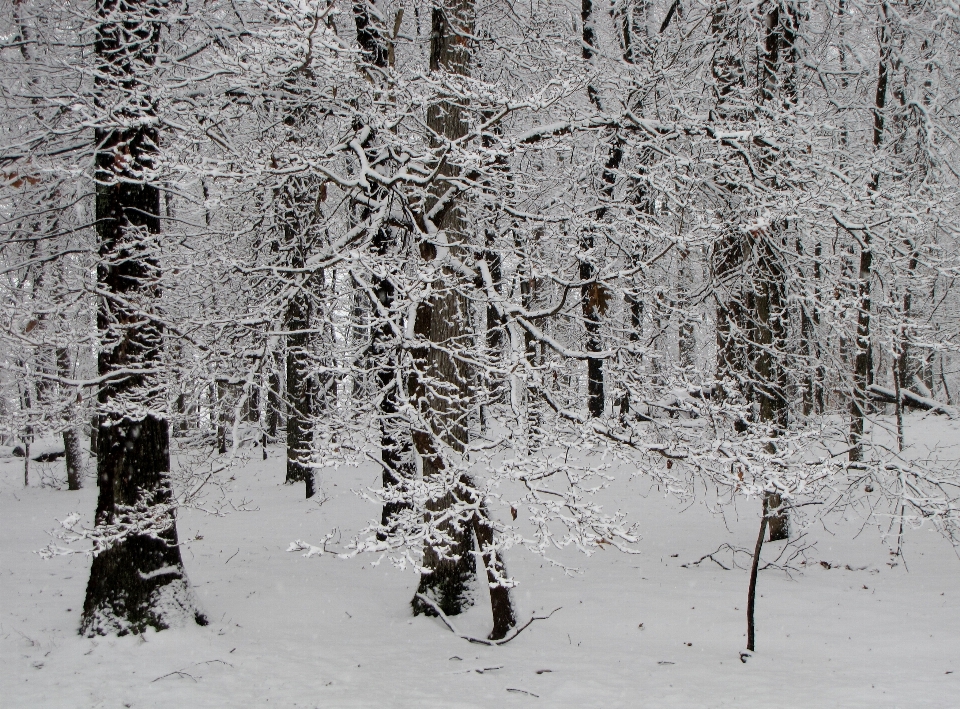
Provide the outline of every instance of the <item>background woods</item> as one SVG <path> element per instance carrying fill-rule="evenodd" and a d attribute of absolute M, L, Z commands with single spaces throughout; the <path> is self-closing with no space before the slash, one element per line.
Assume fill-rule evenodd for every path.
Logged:
<path fill-rule="evenodd" d="M 374 506 L 368 526 L 335 541 L 341 555 L 373 554 L 421 574 L 410 608 L 448 622 L 489 598 L 493 629 L 484 643 L 508 641 L 525 627 L 508 562 L 521 548 L 570 570 L 564 550 L 642 552 L 643 544 L 624 500 L 604 496 L 615 480 L 638 478 L 683 500 L 706 499 L 720 512 L 747 498 L 761 521 L 750 585 L 751 609 L 764 541 L 796 541 L 813 522 L 852 510 L 879 526 L 896 555 L 909 528 L 926 524 L 957 543 L 958 467 L 947 456 L 913 456 L 905 413 L 954 418 L 960 382 L 958 271 L 960 14 L 951 2 L 692 2 L 330 1 L 13 0 L 0 7 L 0 413 L 4 442 L 22 453 L 25 485 L 41 463 L 65 455 L 67 487 L 99 486 L 94 523 L 71 517 L 45 554 L 93 553 L 80 630 L 85 635 L 134 633 L 207 620 L 188 583 L 176 527 L 178 509 L 225 513 L 234 502 L 214 492 L 248 454 L 284 460 L 283 480 L 323 504 L 325 488 L 349 467 L 373 466 L 381 483 L 359 491 Z M 295 543 L 309 555 L 331 551 L 322 544 Z"/>

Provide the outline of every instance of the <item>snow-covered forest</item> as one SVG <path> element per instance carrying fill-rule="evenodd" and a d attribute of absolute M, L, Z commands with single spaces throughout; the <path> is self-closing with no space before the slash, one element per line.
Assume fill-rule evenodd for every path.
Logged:
<path fill-rule="evenodd" d="M 397 707 L 584 706 L 957 706 L 960 655 L 960 4 L 946 0 L 2 0 L 0 23 L 0 692 L 15 707 L 263 706 Z"/>

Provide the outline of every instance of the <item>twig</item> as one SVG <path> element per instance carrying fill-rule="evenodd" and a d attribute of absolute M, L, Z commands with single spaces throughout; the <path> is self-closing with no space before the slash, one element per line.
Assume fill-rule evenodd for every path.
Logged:
<path fill-rule="evenodd" d="M 203 661 L 195 664 L 199 665 L 217 663 L 219 663 L 232 668 L 234 665 L 228 662 L 218 659 L 211 659 L 213 660 Z"/>
<path fill-rule="evenodd" d="M 740 568 L 736 562 L 736 553 L 741 553 L 749 556 L 750 552 L 744 549 L 732 546 L 728 543 L 723 543 L 713 552 L 706 554 L 696 561 L 686 563 L 681 565 L 682 568 L 689 568 L 695 565 L 699 565 L 703 561 L 707 559 L 711 560 L 725 570 L 732 570 L 732 568 Z M 728 549 L 731 553 L 732 563 L 732 567 L 727 567 L 713 556 Z"/>
<path fill-rule="evenodd" d="M 28 636 L 18 629 L 14 628 L 15 632 L 16 632 L 29 642 L 30 642 L 33 647 L 39 647 L 39 643 Z"/>
<path fill-rule="evenodd" d="M 539 695 L 533 693 L 525 690 L 514 688 L 506 688 L 506 691 L 510 692 L 527 694 L 527 695 L 539 698 Z"/>
<path fill-rule="evenodd" d="M 682 567 L 687 568 L 693 565 L 699 565 L 703 561 L 707 559 L 711 560 L 725 570 L 732 570 L 723 564 L 714 557 L 712 552 L 709 554 L 705 555 L 698 560 L 694 562 L 690 562 L 686 564 L 681 565 Z"/>
<path fill-rule="evenodd" d="M 185 672 L 181 671 L 175 671 L 159 677 L 151 681 L 151 683 L 170 676 L 177 675 L 188 677 L 195 682 L 197 682 L 196 678 L 189 674 Z"/>
<path fill-rule="evenodd" d="M 472 637 L 459 632 L 446 615 L 433 601 L 422 594 L 417 593 L 415 597 L 422 601 L 431 608 L 448 628 L 452 632 L 459 637 L 472 643 L 490 646 L 497 646 L 506 644 L 518 636 L 524 630 L 537 620 L 546 620 L 563 607 L 558 607 L 545 616 L 533 616 L 523 625 L 518 628 L 511 634 L 500 640 L 489 640 Z"/>

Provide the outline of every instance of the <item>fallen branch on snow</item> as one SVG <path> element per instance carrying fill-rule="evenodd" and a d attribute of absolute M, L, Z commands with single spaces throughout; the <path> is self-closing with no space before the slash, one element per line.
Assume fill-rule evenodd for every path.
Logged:
<path fill-rule="evenodd" d="M 919 395 L 909 390 L 901 388 L 900 394 L 903 405 L 945 415 L 952 419 L 958 418 L 957 410 L 934 399 Z M 877 385 L 868 385 L 867 391 L 871 398 L 886 403 L 897 404 L 897 396 L 895 390 Z"/>
<path fill-rule="evenodd" d="M 504 638 L 499 640 L 489 640 L 472 637 L 464 634 L 458 631 L 446 615 L 433 601 L 422 594 L 417 593 L 415 597 L 422 601 L 431 608 L 448 628 L 452 632 L 459 637 L 470 642 L 490 646 L 497 646 L 506 644 L 515 638 L 535 621 L 548 619 L 562 607 L 558 607 L 545 616 L 533 616 L 523 625 Z"/>

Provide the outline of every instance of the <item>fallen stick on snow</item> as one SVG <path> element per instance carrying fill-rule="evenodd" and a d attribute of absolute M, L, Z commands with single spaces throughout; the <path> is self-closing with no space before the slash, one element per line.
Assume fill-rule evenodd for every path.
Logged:
<path fill-rule="evenodd" d="M 499 640 L 489 640 L 472 637 L 459 632 L 441 609 L 430 599 L 419 593 L 414 596 L 421 600 L 431 608 L 448 628 L 452 632 L 459 637 L 470 642 L 490 646 L 497 646 L 505 644 L 515 638 L 535 621 L 549 618 L 563 607 L 558 607 L 545 616 L 532 616 L 526 623 L 504 638 Z"/>
<path fill-rule="evenodd" d="M 150 682 L 155 682 L 167 677 L 174 676 L 187 677 L 197 683 L 197 679 L 188 673 L 181 671 L 175 671 L 159 677 Z"/>
<path fill-rule="evenodd" d="M 506 688 L 506 692 L 520 693 L 539 698 L 539 695 L 533 693 L 525 690 L 514 688 Z"/>

